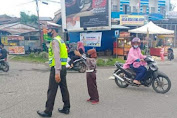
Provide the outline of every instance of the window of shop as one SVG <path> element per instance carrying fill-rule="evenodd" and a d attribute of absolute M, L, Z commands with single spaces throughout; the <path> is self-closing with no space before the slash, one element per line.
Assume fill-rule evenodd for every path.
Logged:
<path fill-rule="evenodd" d="M 165 15 L 165 8 L 166 7 L 162 6 L 160 8 L 160 13 L 163 15 Z"/>
<path fill-rule="evenodd" d="M 155 13 L 155 9 L 156 11 L 155 7 L 151 7 L 151 13 Z"/>
<path fill-rule="evenodd" d="M 138 10 L 136 6 L 133 6 L 133 12 L 138 12 Z"/>
<path fill-rule="evenodd" d="M 126 14 L 130 13 L 132 11 L 130 9 L 132 8 L 128 5 L 126 4 L 124 5 L 123 6 L 123 12 Z"/>
<path fill-rule="evenodd" d="M 147 6 L 143 6 L 143 13 L 147 13 Z"/>
<path fill-rule="evenodd" d="M 117 12 L 118 10 L 118 6 L 116 5 L 112 5 L 112 10 L 113 12 Z"/>

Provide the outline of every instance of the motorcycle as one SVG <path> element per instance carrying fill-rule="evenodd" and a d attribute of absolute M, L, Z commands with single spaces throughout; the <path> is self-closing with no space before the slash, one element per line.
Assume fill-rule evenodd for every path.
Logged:
<path fill-rule="evenodd" d="M 77 71 L 81 73 L 85 73 L 86 71 L 86 55 L 82 55 L 81 57 L 73 62 L 73 67 L 71 68 L 67 68 L 67 70 L 72 71 Z"/>
<path fill-rule="evenodd" d="M 173 50 L 172 48 L 168 48 L 168 58 L 170 61 L 174 59 L 174 55 Z"/>
<path fill-rule="evenodd" d="M 7 61 L 5 60 L 7 59 L 0 59 L 0 70 L 5 71 L 3 72 L 8 72 L 9 70 L 9 65 Z"/>
<path fill-rule="evenodd" d="M 169 91 L 171 87 L 171 82 L 168 76 L 165 74 L 159 71 L 159 70 L 156 63 L 152 57 L 151 56 L 147 56 L 144 60 L 147 64 L 147 71 L 145 75 L 141 81 L 140 80 L 141 85 L 144 85 L 146 87 L 150 87 L 152 84 L 152 88 L 158 93 L 162 93 L 163 94 Z M 134 83 L 133 82 L 134 78 L 135 80 L 136 74 L 133 70 L 129 68 L 130 69 L 124 69 L 122 64 L 118 62 L 114 65 L 117 67 L 113 75 L 115 78 L 115 82 L 119 88 L 125 88 L 129 86 L 129 85 L 134 86 L 140 87 L 138 86 L 141 86 Z"/>

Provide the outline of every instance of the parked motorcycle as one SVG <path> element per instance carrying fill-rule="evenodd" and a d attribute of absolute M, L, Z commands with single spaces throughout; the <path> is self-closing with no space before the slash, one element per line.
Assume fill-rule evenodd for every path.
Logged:
<path fill-rule="evenodd" d="M 3 72 L 8 72 L 9 70 L 9 65 L 7 61 L 5 60 L 7 59 L 0 59 L 0 70 L 5 71 Z"/>
<path fill-rule="evenodd" d="M 72 68 L 68 68 L 67 70 L 72 71 L 77 71 L 81 73 L 85 73 L 86 71 L 86 57 L 87 56 L 83 55 L 81 57 L 73 62 L 73 67 Z"/>
<path fill-rule="evenodd" d="M 141 85 L 148 87 L 152 85 L 153 89 L 158 93 L 162 93 L 163 94 L 169 91 L 171 87 L 171 82 L 168 76 L 165 74 L 161 72 L 160 72 L 155 61 L 154 60 L 151 56 L 148 56 L 143 60 L 147 62 L 147 71 L 144 77 L 140 82 L 141 82 Z M 129 86 L 129 85 L 134 86 L 140 87 L 138 86 L 141 86 L 134 83 L 133 82 L 134 78 L 135 80 L 136 74 L 133 70 L 129 68 L 130 69 L 123 69 L 123 64 L 122 64 L 118 62 L 115 64 L 117 68 L 114 73 L 113 75 L 115 78 L 115 83 L 121 88 L 125 88 Z"/>
<path fill-rule="evenodd" d="M 170 61 L 174 59 L 174 55 L 173 50 L 172 48 L 168 48 L 168 58 Z"/>

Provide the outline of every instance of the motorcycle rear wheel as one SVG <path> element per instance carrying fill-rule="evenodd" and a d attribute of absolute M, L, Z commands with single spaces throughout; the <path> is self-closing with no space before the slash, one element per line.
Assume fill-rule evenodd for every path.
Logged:
<path fill-rule="evenodd" d="M 123 88 L 125 88 L 129 86 L 128 84 L 122 81 L 115 77 L 115 83 L 116 83 L 118 87 Z M 122 72 L 120 71 L 116 74 L 119 76 L 123 78 L 124 78 L 124 75 L 126 75 Z"/>
<path fill-rule="evenodd" d="M 158 93 L 162 93 L 163 94 L 169 91 L 171 87 L 171 82 L 169 78 L 165 76 L 161 75 L 157 75 L 159 76 L 154 80 L 153 79 L 152 85 L 153 89 Z"/>
<path fill-rule="evenodd" d="M 86 71 L 86 67 L 85 63 L 80 63 L 79 67 L 80 66 L 79 72 L 81 73 L 85 73 Z"/>
<path fill-rule="evenodd" d="M 7 72 L 9 71 L 9 66 L 5 61 L 2 65 L 2 71 Z"/>

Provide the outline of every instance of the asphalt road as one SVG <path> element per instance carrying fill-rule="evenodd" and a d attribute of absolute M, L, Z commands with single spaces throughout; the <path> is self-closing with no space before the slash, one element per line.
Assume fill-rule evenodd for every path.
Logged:
<path fill-rule="evenodd" d="M 61 109 L 63 105 L 60 92 L 59 90 L 55 101 L 55 105 L 53 113 L 53 118 L 177 118 L 177 73 L 176 69 L 177 65 L 177 61 L 172 62 L 165 62 L 163 63 L 159 62 L 160 69 L 168 75 L 172 82 L 172 88 L 168 93 L 164 94 L 159 94 L 154 91 L 151 86 L 150 88 L 142 87 L 130 87 L 123 89 L 118 88 L 113 80 L 108 79 L 111 75 L 115 67 L 102 68 L 98 68 L 97 79 L 98 89 L 100 97 L 100 103 L 96 105 L 92 105 L 86 101 L 89 97 L 87 91 L 86 81 L 85 77 L 85 73 L 83 74 L 75 72 L 68 72 L 67 79 L 71 102 L 71 111 L 69 115 L 65 115 L 58 112 L 57 110 L 60 106 Z M 49 68 L 45 65 L 25 63 L 10 62 L 10 71 L 7 73 L 0 72 L 0 118 L 39 118 L 36 112 L 38 110 L 44 110 L 45 106 L 46 96 L 48 86 Z"/>

